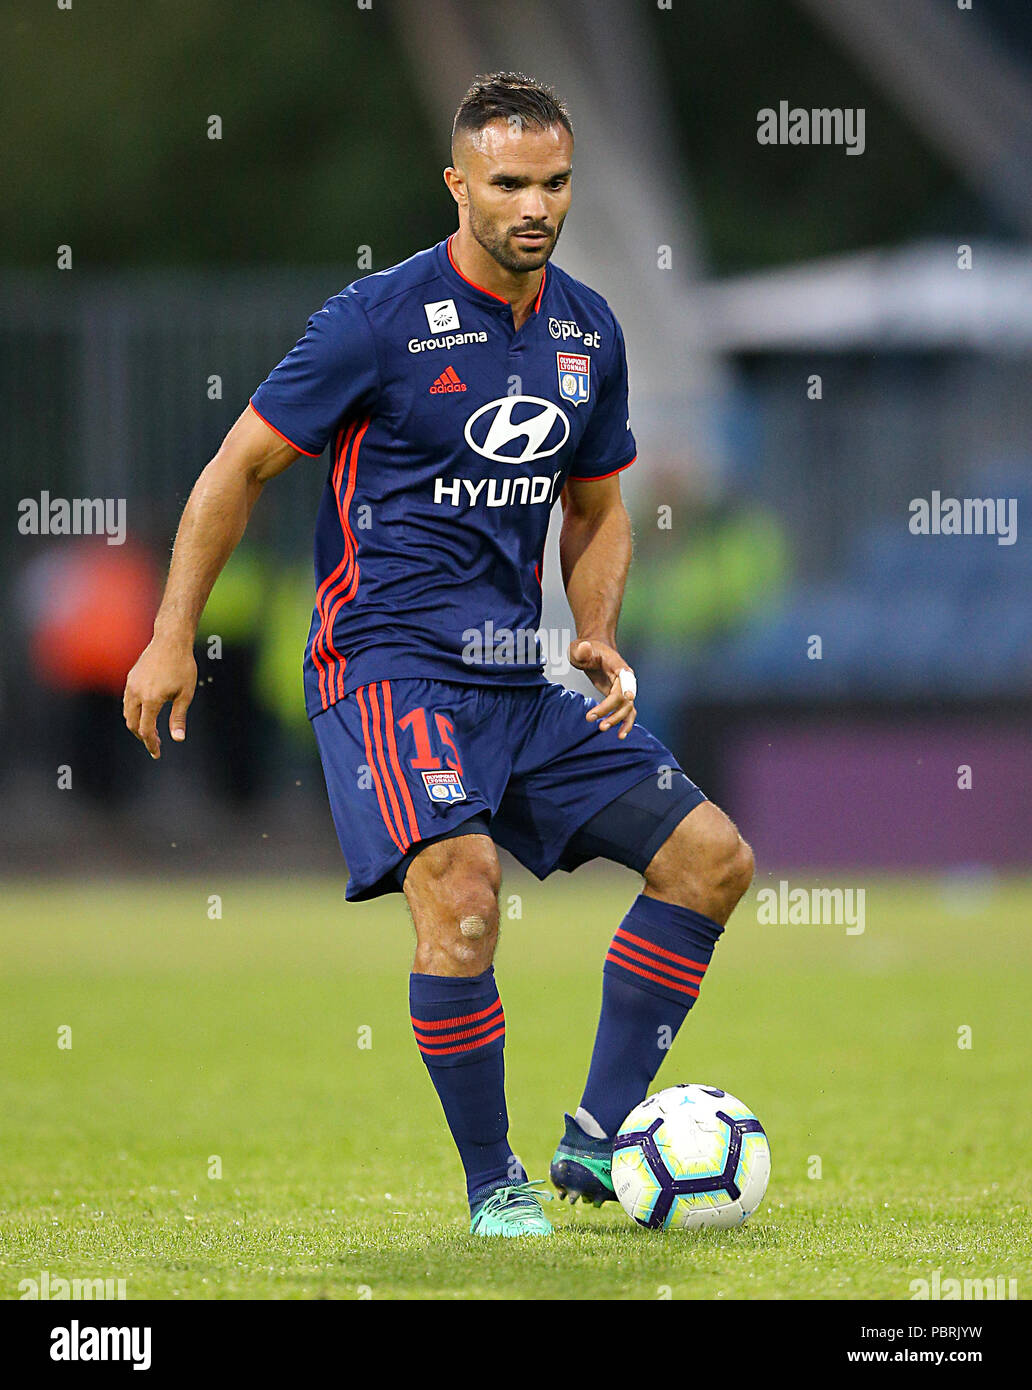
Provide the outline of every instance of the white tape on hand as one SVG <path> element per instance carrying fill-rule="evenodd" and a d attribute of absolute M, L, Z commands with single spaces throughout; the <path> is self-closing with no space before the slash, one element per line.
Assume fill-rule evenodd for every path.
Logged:
<path fill-rule="evenodd" d="M 619 678 L 621 693 L 625 696 L 633 699 L 636 695 L 637 691 L 636 677 L 631 670 L 624 668 L 619 673 Z"/>

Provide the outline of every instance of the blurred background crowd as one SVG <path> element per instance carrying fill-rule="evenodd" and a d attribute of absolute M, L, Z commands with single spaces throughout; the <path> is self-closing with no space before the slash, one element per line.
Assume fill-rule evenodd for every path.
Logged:
<path fill-rule="evenodd" d="M 576 134 L 574 202 L 555 260 L 607 296 L 626 332 L 638 463 L 623 476 L 637 544 L 619 642 L 639 674 L 641 720 L 669 743 L 691 775 L 738 820 L 767 867 L 1027 864 L 1032 833 L 1032 543 L 1032 104 L 1032 10 L 1003 1 L 725 0 L 721 2 L 378 0 L 368 9 L 331 0 L 252 4 L 154 3 L 9 8 L 2 108 L 8 214 L 0 228 L 0 369 L 4 406 L 0 788 L 12 867 L 175 867 L 176 861 L 335 867 L 338 854 L 302 700 L 300 666 L 312 604 L 311 537 L 324 463 L 304 459 L 269 488 L 205 612 L 197 647 L 200 680 L 186 743 L 153 765 L 120 722 L 124 675 L 147 640 L 178 515 L 194 480 L 257 384 L 301 334 L 310 311 L 357 276 L 392 264 L 454 230 L 454 208 L 441 180 L 453 111 L 475 72 L 514 67 L 553 84 L 570 106 Z M 127 541 L 24 533 L 21 502 L 49 497 L 126 499 Z M 865 147 L 759 144 L 758 112 L 789 106 L 865 111 Z M 910 503 L 940 497 L 1009 499 L 1016 506 L 1017 536 L 914 534 Z M 545 625 L 568 627 L 553 535 L 545 569 Z"/>

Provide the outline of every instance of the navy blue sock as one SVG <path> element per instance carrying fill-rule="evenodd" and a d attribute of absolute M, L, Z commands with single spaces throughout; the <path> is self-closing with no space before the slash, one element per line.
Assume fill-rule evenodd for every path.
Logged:
<path fill-rule="evenodd" d="M 468 1195 L 471 1205 L 501 1184 L 526 1180 L 526 1173 L 512 1153 L 507 1137 L 508 1121 L 504 1091 L 504 1017 L 492 967 L 475 977 L 450 977 L 410 974 L 410 1008 L 417 1044 L 440 1099 L 466 1174 Z"/>
<path fill-rule="evenodd" d="M 581 1104 L 611 1137 L 632 1109 L 644 1098 L 677 1031 L 695 1000 L 722 926 L 694 910 L 641 895 L 634 901 L 611 943 L 604 965 L 602 1007 L 588 1078 Z"/>

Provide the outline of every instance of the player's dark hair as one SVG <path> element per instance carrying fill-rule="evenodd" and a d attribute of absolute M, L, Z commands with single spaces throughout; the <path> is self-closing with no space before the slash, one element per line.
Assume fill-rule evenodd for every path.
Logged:
<path fill-rule="evenodd" d="M 460 103 L 453 122 L 452 137 L 453 148 L 458 135 L 480 131 L 492 120 L 516 118 L 528 125 L 544 129 L 556 125 L 562 125 L 572 136 L 573 132 L 569 112 L 552 88 L 536 81 L 522 73 L 500 71 L 477 76 Z"/>

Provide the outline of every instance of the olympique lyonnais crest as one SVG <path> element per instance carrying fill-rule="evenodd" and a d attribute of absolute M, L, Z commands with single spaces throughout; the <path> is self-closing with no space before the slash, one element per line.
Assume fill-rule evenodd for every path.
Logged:
<path fill-rule="evenodd" d="M 589 398 L 590 384 L 590 356 L 557 352 L 557 364 L 560 396 L 576 406 L 586 402 Z"/>
<path fill-rule="evenodd" d="M 458 802 L 466 799 L 466 795 L 461 779 L 455 771 L 423 771 L 421 775 L 430 800 L 439 804 Z"/>

